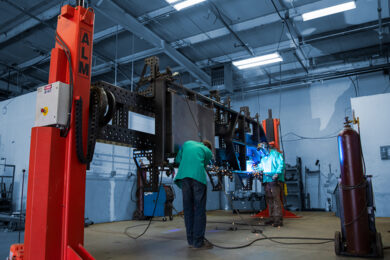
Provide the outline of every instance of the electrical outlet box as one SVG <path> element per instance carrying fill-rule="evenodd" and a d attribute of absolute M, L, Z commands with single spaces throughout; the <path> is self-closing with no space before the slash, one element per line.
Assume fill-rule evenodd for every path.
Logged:
<path fill-rule="evenodd" d="M 70 102 L 70 89 L 69 85 L 61 82 L 55 82 L 38 88 L 37 93 L 36 105 L 35 122 L 35 126 L 51 126 L 62 127 L 67 125 L 68 121 L 68 117 Z"/>
<path fill-rule="evenodd" d="M 382 146 L 380 147 L 381 159 L 384 160 L 390 160 L 390 146 Z"/>

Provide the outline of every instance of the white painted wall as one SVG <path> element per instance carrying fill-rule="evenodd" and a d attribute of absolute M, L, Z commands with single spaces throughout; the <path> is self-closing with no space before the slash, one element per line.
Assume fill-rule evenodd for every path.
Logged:
<path fill-rule="evenodd" d="M 351 101 L 352 107 L 360 121 L 360 130 L 363 150 L 363 154 L 365 159 L 366 169 L 367 174 L 373 176 L 373 185 L 378 217 L 379 216 L 390 216 L 390 209 L 389 205 L 390 197 L 390 192 L 389 188 L 390 184 L 390 160 L 381 160 L 380 151 L 380 146 L 390 145 L 390 94 L 379 94 L 381 95 L 376 95 L 354 98 Z"/>
<path fill-rule="evenodd" d="M 299 139 L 295 134 L 306 137 L 329 137 L 336 136 L 343 127 L 344 116 L 351 116 L 351 110 L 350 99 L 356 95 L 352 81 L 347 78 L 320 82 L 304 87 L 261 94 L 255 92 L 237 96 L 233 98 L 233 109 L 238 109 L 242 106 L 249 106 L 252 115 L 259 113 L 262 120 L 268 117 L 268 109 L 272 109 L 274 118 L 280 118 L 286 162 L 294 166 L 297 155 L 302 157 L 303 170 L 305 166 L 313 170 L 319 169 L 315 164 L 316 160 L 320 160 L 321 182 L 325 183 L 328 178 L 330 164 L 333 173 L 330 177 L 332 183 L 336 182 L 336 178 L 340 173 L 340 166 L 338 156 L 337 138 L 319 139 Z M 356 85 L 358 95 L 363 96 L 381 93 L 390 91 L 388 76 L 378 73 L 359 76 Z M 318 195 L 317 191 L 318 177 L 308 178 L 307 189 L 311 197 L 311 206 L 315 208 L 325 208 L 328 187 L 321 187 L 321 200 L 318 204 Z M 377 113 L 373 113 L 374 118 L 379 111 L 379 107 Z"/>
<path fill-rule="evenodd" d="M 22 181 L 22 170 L 25 169 L 26 173 L 24 187 L 24 204 L 23 208 L 25 209 L 25 201 L 27 193 L 27 188 L 29 153 L 31 134 L 31 128 L 34 124 L 36 92 L 33 92 L 16 98 L 0 102 L 0 158 L 6 158 L 7 164 L 16 165 L 15 173 L 14 196 L 13 210 L 16 210 L 20 208 L 21 185 Z M 3 159 L 0 163 L 4 163 Z"/>

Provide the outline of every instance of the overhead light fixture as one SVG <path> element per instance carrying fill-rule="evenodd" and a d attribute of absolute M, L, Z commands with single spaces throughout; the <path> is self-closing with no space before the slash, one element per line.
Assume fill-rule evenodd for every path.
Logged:
<path fill-rule="evenodd" d="M 326 8 L 320 9 L 315 11 L 309 12 L 302 14 L 303 21 L 306 21 L 322 17 L 338 13 L 354 9 L 356 8 L 356 4 L 355 1 L 351 1 L 346 3 L 333 6 Z"/>
<path fill-rule="evenodd" d="M 283 59 L 278 52 L 270 54 L 256 57 L 242 60 L 233 62 L 233 65 L 240 69 L 240 70 L 249 68 L 253 67 L 262 66 L 283 61 Z"/>
<path fill-rule="evenodd" d="M 172 6 L 178 11 L 183 9 L 200 3 L 205 1 L 207 0 L 188 0 L 184 1 L 176 0 L 166 0 L 167 2 L 173 4 L 171 3 L 176 3 Z M 178 3 L 175 2 L 180 2 Z"/>

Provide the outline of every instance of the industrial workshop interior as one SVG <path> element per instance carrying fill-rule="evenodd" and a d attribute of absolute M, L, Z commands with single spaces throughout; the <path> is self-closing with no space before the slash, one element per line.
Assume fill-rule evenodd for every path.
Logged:
<path fill-rule="evenodd" d="M 14 260 L 243 259 L 317 259 L 390 259 L 390 0 L 0 0 L 0 259 Z"/>

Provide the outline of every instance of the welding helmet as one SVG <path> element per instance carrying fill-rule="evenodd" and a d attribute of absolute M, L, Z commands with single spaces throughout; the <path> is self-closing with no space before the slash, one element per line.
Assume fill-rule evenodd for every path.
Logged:
<path fill-rule="evenodd" d="M 258 144 L 257 149 L 260 152 L 261 156 L 261 157 L 268 156 L 269 154 L 269 144 L 266 142 L 262 142 Z"/>

